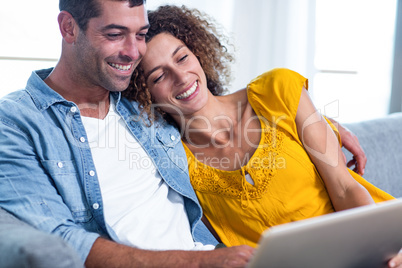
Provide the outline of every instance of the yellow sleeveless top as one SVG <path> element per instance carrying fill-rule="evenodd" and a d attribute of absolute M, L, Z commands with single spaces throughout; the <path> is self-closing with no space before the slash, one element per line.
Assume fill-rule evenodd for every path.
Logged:
<path fill-rule="evenodd" d="M 287 69 L 275 69 L 263 74 L 250 82 L 247 88 L 248 99 L 255 113 L 259 116 L 262 130 L 259 146 L 248 162 L 240 170 L 230 171 L 219 170 L 203 164 L 196 159 L 187 146 L 183 143 L 187 155 L 191 182 L 203 209 L 205 215 L 225 245 L 230 246 L 245 244 L 255 247 L 263 231 L 272 226 L 313 217 L 333 212 L 334 210 L 324 184 L 319 174 L 304 148 L 299 138 L 296 127 L 295 118 L 303 85 L 308 88 L 307 80 L 297 73 Z M 350 170 L 351 175 L 368 190 L 376 203 L 394 198 L 372 185 L 357 174 Z M 246 176 L 251 176 L 254 186 L 246 180 Z"/>

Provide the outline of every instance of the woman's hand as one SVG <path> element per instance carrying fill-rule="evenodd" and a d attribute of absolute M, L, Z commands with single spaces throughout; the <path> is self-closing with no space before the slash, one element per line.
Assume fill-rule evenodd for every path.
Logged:
<path fill-rule="evenodd" d="M 391 259 L 388 263 L 388 267 L 393 268 L 402 268 L 402 248 L 397 255 Z"/>

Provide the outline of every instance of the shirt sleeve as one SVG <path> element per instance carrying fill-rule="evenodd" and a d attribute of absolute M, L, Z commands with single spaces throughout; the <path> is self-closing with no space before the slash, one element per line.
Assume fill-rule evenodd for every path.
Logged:
<path fill-rule="evenodd" d="M 51 175 L 47 173 L 43 162 L 37 157 L 37 151 L 42 149 L 35 145 L 29 135 L 25 132 L 24 127 L 14 122 L 3 116 L 0 116 L 0 146 L 1 150 L 0 157 L 0 206 L 28 224 L 46 232 L 55 234 L 61 237 L 77 251 L 84 262 L 88 254 L 99 234 L 87 231 L 82 225 L 90 225 L 89 220 L 85 223 L 77 224 L 76 219 L 64 201 L 61 194 L 57 189 L 57 182 L 53 180 Z M 66 180 L 70 180 L 77 175 L 58 174 Z M 80 194 L 75 192 L 77 198 L 80 199 Z M 42 146 L 47 146 L 45 141 Z"/>
<path fill-rule="evenodd" d="M 274 125 L 283 128 L 297 140 L 299 140 L 295 119 L 301 94 L 303 87 L 308 89 L 308 80 L 298 73 L 288 69 L 278 68 L 267 72 L 259 76 L 250 82 L 247 88 L 248 98 L 254 110 L 258 116 L 262 116 Z"/>
<path fill-rule="evenodd" d="M 247 89 L 249 100 L 258 116 L 262 116 L 272 123 L 285 129 L 290 133 L 293 134 L 295 139 L 298 140 L 297 129 L 295 122 L 296 115 L 301 93 L 303 87 L 308 90 L 308 80 L 296 72 L 288 69 L 278 68 L 267 72 L 259 76 L 250 82 Z M 325 119 L 336 135 L 339 143 L 341 146 L 341 138 L 338 130 L 335 125 L 324 116 Z"/>

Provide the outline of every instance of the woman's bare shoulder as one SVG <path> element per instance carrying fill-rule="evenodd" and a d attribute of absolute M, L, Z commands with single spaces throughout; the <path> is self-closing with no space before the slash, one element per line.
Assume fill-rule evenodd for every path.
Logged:
<path fill-rule="evenodd" d="M 247 102 L 247 92 L 246 88 L 245 88 L 238 90 L 232 93 L 227 95 L 228 99 L 229 97 L 231 101 L 236 101 L 236 102 L 240 101 L 244 101 Z"/>

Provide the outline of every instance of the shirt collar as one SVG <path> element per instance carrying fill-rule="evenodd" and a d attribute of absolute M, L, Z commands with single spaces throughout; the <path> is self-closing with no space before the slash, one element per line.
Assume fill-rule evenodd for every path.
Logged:
<path fill-rule="evenodd" d="M 73 104 L 72 102 L 68 101 L 64 98 L 58 93 L 48 86 L 44 81 L 49 75 L 53 70 L 55 68 L 48 68 L 50 69 L 45 69 L 33 71 L 27 83 L 26 89 L 32 98 L 35 104 L 39 110 L 44 110 L 57 103 L 61 103 L 63 102 Z M 121 99 L 121 92 L 111 92 L 117 106 Z"/>
<path fill-rule="evenodd" d="M 35 104 L 39 110 L 44 110 L 56 103 L 61 102 L 67 102 L 62 96 L 48 86 L 44 81 L 54 68 L 48 68 L 50 69 L 45 69 L 33 71 L 27 83 L 26 89 L 28 93 L 32 98 Z"/>

